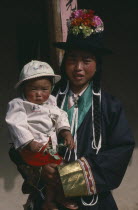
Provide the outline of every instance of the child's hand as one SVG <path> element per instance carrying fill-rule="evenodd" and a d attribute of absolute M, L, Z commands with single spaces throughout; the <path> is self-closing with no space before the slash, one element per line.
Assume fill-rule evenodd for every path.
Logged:
<path fill-rule="evenodd" d="M 69 137 L 65 138 L 65 144 L 71 151 L 74 147 L 75 149 L 75 144 L 73 138 L 74 137 L 68 138 Z"/>
<path fill-rule="evenodd" d="M 70 150 L 74 148 L 75 146 L 75 144 L 72 136 L 70 132 L 71 131 L 66 130 L 63 130 L 62 129 L 61 134 L 64 139 L 65 143 L 64 143 L 67 147 L 68 145 L 68 147 Z"/>
<path fill-rule="evenodd" d="M 25 148 L 33 152 L 39 152 L 44 145 L 41 143 L 37 142 L 33 140 L 33 141 L 30 142 Z"/>

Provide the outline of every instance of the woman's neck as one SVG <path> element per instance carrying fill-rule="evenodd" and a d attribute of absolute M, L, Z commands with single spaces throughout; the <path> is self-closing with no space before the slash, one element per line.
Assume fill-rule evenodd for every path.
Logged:
<path fill-rule="evenodd" d="M 84 85 L 86 86 L 79 87 L 81 86 L 78 87 L 70 85 L 70 88 L 73 93 L 77 95 L 79 94 L 88 87 L 89 84 Z"/>

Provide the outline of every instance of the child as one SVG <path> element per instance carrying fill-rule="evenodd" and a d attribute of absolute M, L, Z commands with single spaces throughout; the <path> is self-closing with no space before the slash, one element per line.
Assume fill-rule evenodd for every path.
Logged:
<path fill-rule="evenodd" d="M 50 95 L 53 83 L 55 83 L 60 80 L 60 76 L 54 74 L 53 70 L 47 63 L 38 61 L 32 61 L 25 65 L 20 74 L 19 82 L 16 84 L 16 88 L 20 88 L 21 97 L 16 98 L 9 102 L 7 115 L 6 116 L 6 120 L 11 136 L 14 146 L 19 152 L 22 158 L 28 165 L 37 166 L 43 166 L 49 163 L 53 163 L 60 164 L 63 162 L 62 158 L 55 152 L 57 147 L 57 134 L 61 135 L 64 139 L 66 144 L 70 149 L 74 149 L 74 144 L 72 136 L 70 132 L 70 127 L 67 116 L 66 112 L 60 109 L 56 105 L 56 100 L 54 96 Z M 54 202 L 56 189 L 53 189 L 53 185 L 47 185 L 47 194 L 44 205 L 44 209 L 56 210 L 57 208 Z M 75 203 L 64 198 L 61 188 L 60 189 L 57 193 L 60 191 L 61 195 L 59 196 L 60 202 L 66 207 L 70 209 L 77 209 L 78 207 Z"/>

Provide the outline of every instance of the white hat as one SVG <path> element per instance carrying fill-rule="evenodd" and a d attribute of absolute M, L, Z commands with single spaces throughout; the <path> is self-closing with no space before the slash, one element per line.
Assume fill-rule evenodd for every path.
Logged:
<path fill-rule="evenodd" d="M 55 83 L 59 81 L 61 78 L 61 76 L 59 75 L 54 74 L 54 72 L 50 65 L 48 63 L 35 60 L 32 60 L 32 61 L 25 65 L 22 70 L 19 77 L 19 82 L 15 85 L 15 89 L 16 88 L 24 82 L 24 81 L 29 80 L 35 78 L 46 76 L 54 77 L 54 81 Z"/>

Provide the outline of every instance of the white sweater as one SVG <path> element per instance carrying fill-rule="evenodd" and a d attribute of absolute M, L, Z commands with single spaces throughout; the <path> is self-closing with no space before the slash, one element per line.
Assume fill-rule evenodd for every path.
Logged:
<path fill-rule="evenodd" d="M 58 108 L 56 104 L 56 100 L 54 96 L 50 95 L 49 99 L 41 105 L 38 105 L 30 102 L 21 98 L 16 98 L 9 102 L 8 106 L 8 110 L 6 116 L 6 120 L 11 136 L 11 138 L 13 142 L 16 149 L 26 144 L 32 140 L 34 139 L 34 140 L 42 143 L 45 144 L 48 142 L 50 136 L 52 141 L 53 147 L 55 150 L 57 143 L 57 135 L 56 135 L 60 130 L 65 129 L 70 130 L 70 126 L 68 120 L 67 113 L 64 111 Z"/>

